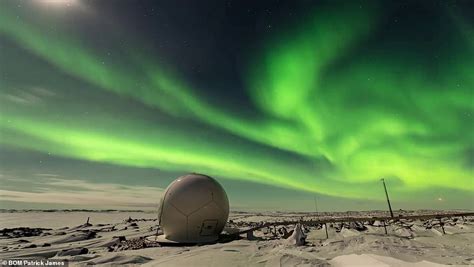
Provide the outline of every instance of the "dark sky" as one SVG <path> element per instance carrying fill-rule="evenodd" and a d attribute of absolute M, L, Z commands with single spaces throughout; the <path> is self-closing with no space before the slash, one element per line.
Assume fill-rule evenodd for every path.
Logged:
<path fill-rule="evenodd" d="M 321 210 L 382 209 L 386 207 L 380 178 L 385 178 L 396 208 L 473 208 L 474 104 L 474 5 L 470 1 L 130 1 L 43 0 L 21 1 L 0 1 L 0 208 L 86 207 L 91 208 L 149 208 L 155 206 L 164 188 L 175 178 L 188 172 L 201 172 L 217 178 L 227 191 L 234 209 L 260 209 L 313 210 L 316 195 Z"/>

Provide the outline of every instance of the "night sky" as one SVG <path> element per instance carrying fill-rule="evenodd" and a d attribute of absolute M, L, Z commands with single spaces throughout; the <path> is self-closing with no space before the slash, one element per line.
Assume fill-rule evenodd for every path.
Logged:
<path fill-rule="evenodd" d="M 205 173 L 218 179 L 227 191 L 232 209 L 275 210 L 362 210 L 387 208 L 380 178 L 385 178 L 395 209 L 444 209 L 453 208 L 474 209 L 474 3 L 470 1 L 170 1 L 3 0 L 0 6 L 0 208 L 98 208 L 143 209 L 156 207 L 163 190 L 173 179 L 189 172 Z"/>

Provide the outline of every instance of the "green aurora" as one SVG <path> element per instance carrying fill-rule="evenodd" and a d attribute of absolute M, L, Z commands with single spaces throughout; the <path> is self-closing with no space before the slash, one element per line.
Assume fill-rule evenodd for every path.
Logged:
<path fill-rule="evenodd" d="M 54 32 L 47 27 L 63 18 L 40 13 L 28 18 L 11 3 L 3 2 L 0 11 L 0 39 L 2 46 L 2 74 L 0 78 L 0 144 L 4 147 L 51 154 L 59 157 L 140 168 L 153 168 L 170 171 L 195 171 L 226 179 L 251 182 L 331 196 L 355 199 L 382 200 L 384 195 L 380 194 L 380 178 L 393 179 L 391 191 L 399 197 L 415 201 L 434 188 L 453 190 L 466 197 L 460 202 L 472 200 L 474 189 L 473 161 L 474 141 L 474 49 L 473 28 L 468 19 L 448 8 L 441 12 L 440 27 L 430 42 L 410 40 L 416 33 L 377 40 L 389 13 L 386 9 L 376 5 L 321 6 L 263 37 L 256 50 L 248 52 L 247 68 L 241 71 L 244 88 L 239 88 L 250 98 L 248 113 L 228 106 L 229 99 L 209 100 L 201 84 L 194 83 L 170 62 L 148 55 L 156 53 L 134 37 L 125 48 L 113 43 L 120 33 L 103 32 L 109 37 L 112 51 L 120 51 L 120 57 L 104 58 L 103 51 L 70 30 L 71 25 L 59 25 Z M 32 101 L 21 103 L 26 98 Z"/>

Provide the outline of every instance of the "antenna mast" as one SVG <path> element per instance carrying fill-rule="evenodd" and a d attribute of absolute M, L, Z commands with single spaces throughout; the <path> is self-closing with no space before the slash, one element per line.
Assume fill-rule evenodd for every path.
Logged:
<path fill-rule="evenodd" d="M 388 205 L 391 217 L 393 218 L 394 217 L 393 212 L 391 207 L 391 203 L 390 202 L 389 197 L 386 186 L 384 179 L 383 177 L 381 180 L 383 184 L 385 192 Z"/>

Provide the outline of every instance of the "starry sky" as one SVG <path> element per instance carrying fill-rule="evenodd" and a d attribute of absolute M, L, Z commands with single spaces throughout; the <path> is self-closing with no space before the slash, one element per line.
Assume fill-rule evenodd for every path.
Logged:
<path fill-rule="evenodd" d="M 0 208 L 104 208 L 139 209 L 154 208 L 165 187 L 178 176 L 191 172 L 204 173 L 214 177 L 223 185 L 229 196 L 231 208 L 245 210 L 353 210 L 386 209 L 385 197 L 380 179 L 385 178 L 395 209 L 474 209 L 474 6 L 471 1 L 188 1 L 3 0 L 0 6 Z"/>

